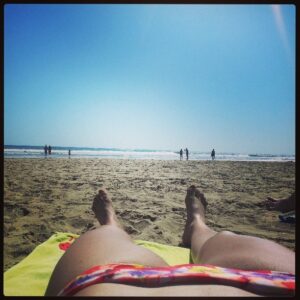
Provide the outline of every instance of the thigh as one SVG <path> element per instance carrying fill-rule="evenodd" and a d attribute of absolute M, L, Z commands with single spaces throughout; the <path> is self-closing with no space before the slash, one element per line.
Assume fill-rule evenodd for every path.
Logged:
<path fill-rule="evenodd" d="M 209 285 L 205 284 L 197 285 L 178 285 L 150 288 L 121 284 L 107 283 L 98 284 L 92 285 L 78 292 L 75 296 L 80 296 L 84 297 L 89 296 L 127 296 L 127 297 L 131 296 L 136 297 L 136 296 L 143 297 L 185 297 L 201 297 L 216 296 L 220 297 L 245 296 L 257 296 L 254 294 L 249 292 L 235 287 L 222 285 Z"/>
<path fill-rule="evenodd" d="M 211 264 L 223 267 L 244 269 L 247 270 L 269 270 L 285 272 L 295 273 L 295 253 L 292 251 L 272 241 L 260 238 L 249 236 L 240 235 L 225 231 L 217 234 L 206 242 L 200 250 L 198 257 L 198 261 L 201 263 Z"/>
<path fill-rule="evenodd" d="M 157 255 L 149 250 L 134 244 L 128 235 L 122 230 L 114 226 L 105 225 L 97 229 L 87 232 L 77 239 L 66 252 L 59 261 L 54 270 L 50 279 L 46 294 L 47 295 L 55 295 L 69 282 L 75 278 L 79 274 L 96 265 L 100 265 L 116 263 L 129 263 L 146 265 L 151 266 L 167 266 L 167 263 Z"/>

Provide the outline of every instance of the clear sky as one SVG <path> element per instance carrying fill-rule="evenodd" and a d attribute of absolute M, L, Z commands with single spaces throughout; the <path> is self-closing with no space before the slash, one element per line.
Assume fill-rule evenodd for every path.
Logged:
<path fill-rule="evenodd" d="M 188 147 L 192 151 L 209 151 L 213 148 L 220 152 L 295 154 L 295 7 L 291 5 L 272 6 L 268 5 L 76 5 L 7 4 L 4 11 L 4 143 L 12 145 L 36 145 L 106 147 L 172 150 Z"/>

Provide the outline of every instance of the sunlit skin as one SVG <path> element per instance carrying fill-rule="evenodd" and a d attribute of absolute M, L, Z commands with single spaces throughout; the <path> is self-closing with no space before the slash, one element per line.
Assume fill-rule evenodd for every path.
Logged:
<path fill-rule="evenodd" d="M 217 232 L 208 227 L 205 221 L 205 214 L 208 203 L 204 193 L 192 185 L 188 189 L 185 198 L 187 217 L 182 242 L 186 247 L 190 247 L 193 263 L 209 264 L 223 267 L 250 270 L 274 270 L 295 273 L 295 253 L 288 249 L 271 241 L 250 236 L 240 235 L 227 231 Z M 54 269 L 46 292 L 46 296 L 58 294 L 64 286 L 78 275 L 93 266 L 115 263 L 130 263 L 156 267 L 168 266 L 166 262 L 153 252 L 135 244 L 128 234 L 124 231 L 115 213 L 111 199 L 103 187 L 94 198 L 92 209 L 101 227 L 88 232 L 79 237 L 62 257 Z M 206 285 L 185 285 L 150 288 L 131 286 L 123 284 L 102 283 L 89 286 L 78 292 L 76 296 L 97 296 L 101 295 L 112 296 L 118 295 L 137 296 L 172 296 L 176 295 L 189 296 L 248 296 L 254 293 L 230 286 Z"/>

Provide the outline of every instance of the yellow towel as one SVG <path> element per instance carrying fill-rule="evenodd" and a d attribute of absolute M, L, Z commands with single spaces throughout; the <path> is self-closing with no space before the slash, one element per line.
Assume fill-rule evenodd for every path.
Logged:
<path fill-rule="evenodd" d="M 4 274 L 4 296 L 43 296 L 46 290 L 52 272 L 56 264 L 65 251 L 68 246 L 78 235 L 70 233 L 65 233 L 57 232 L 46 241 L 38 246 L 25 258 L 21 262 L 7 270 Z M 137 240 L 134 242 L 152 251 L 163 258 L 169 265 L 184 264 L 190 262 L 190 253 L 189 249 L 179 247 L 163 245 L 159 243 Z"/>

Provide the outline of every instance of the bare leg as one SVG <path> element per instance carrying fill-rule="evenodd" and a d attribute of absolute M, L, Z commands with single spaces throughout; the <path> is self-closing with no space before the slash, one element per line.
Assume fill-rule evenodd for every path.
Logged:
<path fill-rule="evenodd" d="M 255 237 L 235 234 L 228 231 L 217 233 L 209 228 L 205 223 L 205 212 L 206 200 L 204 196 L 194 185 L 188 189 L 186 198 L 187 216 L 187 222 L 183 237 L 183 243 L 186 245 L 191 245 L 192 257 L 195 263 L 209 264 L 223 267 L 244 269 L 245 270 L 270 270 L 295 273 L 295 253 L 288 249 L 272 241 Z"/>
<path fill-rule="evenodd" d="M 198 252 L 193 250 L 200 249 L 207 240 L 214 236 L 217 232 L 209 228 L 205 223 L 205 211 L 207 204 L 206 198 L 204 196 L 195 186 L 191 186 L 187 191 L 185 202 L 187 210 L 187 219 L 184 231 L 182 240 L 185 247 L 192 247 L 192 255 L 194 262 L 197 258 L 193 256 Z M 201 234 L 197 233 L 201 232 Z"/>
<path fill-rule="evenodd" d="M 275 199 L 271 197 L 267 197 L 266 204 L 267 208 L 270 210 L 274 210 L 279 211 L 283 213 L 288 212 L 295 210 L 295 193 L 292 194 L 292 195 L 286 198 L 282 199 Z"/>
<path fill-rule="evenodd" d="M 113 208 L 112 203 L 105 190 L 101 189 L 95 198 L 92 207 L 97 219 L 102 226 L 94 230 L 87 232 L 78 238 L 60 259 L 53 272 L 45 295 L 57 295 L 60 290 L 64 288 L 65 285 L 79 274 L 96 265 L 100 265 L 116 263 L 133 263 L 151 266 L 167 266 L 166 262 L 154 253 L 140 246 L 135 245 L 128 234 L 121 228 Z"/>

